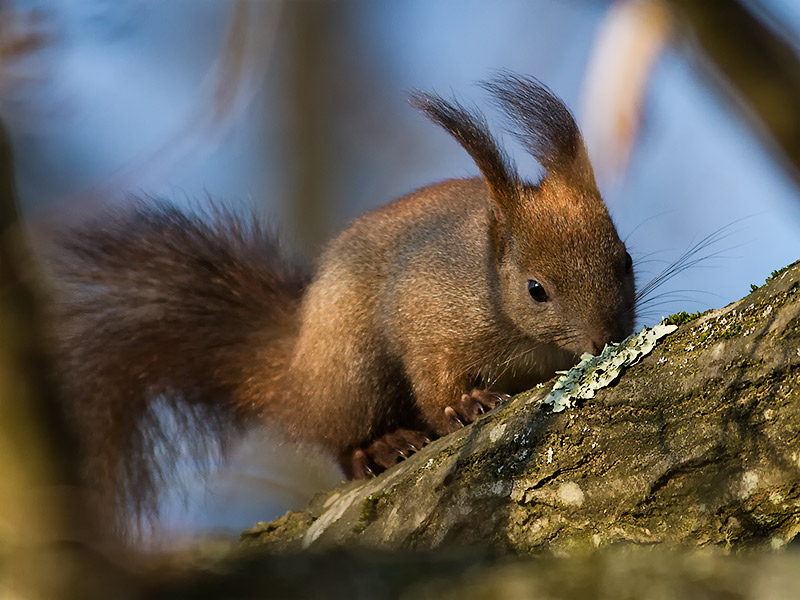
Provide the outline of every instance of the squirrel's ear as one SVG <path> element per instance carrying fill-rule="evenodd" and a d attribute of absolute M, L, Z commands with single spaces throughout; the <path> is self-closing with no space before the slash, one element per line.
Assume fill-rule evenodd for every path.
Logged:
<path fill-rule="evenodd" d="M 596 185 L 593 171 L 581 133 L 570 110 L 558 97 L 543 84 L 534 78 L 524 77 L 508 71 L 501 71 L 489 81 L 482 82 L 481 86 L 492 94 L 500 107 L 507 115 L 512 133 L 546 170 L 547 174 L 565 179 L 570 184 L 594 189 Z"/>
<path fill-rule="evenodd" d="M 416 91 L 411 94 L 409 101 L 411 105 L 423 112 L 427 117 L 447 131 L 469 154 L 478 167 L 487 183 L 491 193 L 501 211 L 506 211 L 519 196 L 520 181 L 513 164 L 491 135 L 484 117 L 478 111 L 470 111 L 455 101 L 449 102 L 434 94 Z"/>

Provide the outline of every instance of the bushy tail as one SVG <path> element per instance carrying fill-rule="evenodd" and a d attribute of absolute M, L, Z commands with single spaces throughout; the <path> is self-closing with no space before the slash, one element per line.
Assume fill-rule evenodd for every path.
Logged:
<path fill-rule="evenodd" d="M 261 415 L 279 390 L 298 325 L 298 307 L 308 277 L 282 260 L 276 240 L 254 219 L 247 220 L 218 207 L 201 214 L 187 214 L 167 202 L 142 202 L 108 213 L 60 234 L 50 260 L 55 286 L 54 321 L 56 360 L 66 399 L 83 444 L 88 484 L 116 506 L 115 517 L 132 512 L 137 519 L 154 515 L 157 490 L 188 439 L 202 457 L 204 449 L 229 439 L 229 433 Z M 165 430 L 165 416 L 188 432 L 188 438 L 177 439 Z"/>

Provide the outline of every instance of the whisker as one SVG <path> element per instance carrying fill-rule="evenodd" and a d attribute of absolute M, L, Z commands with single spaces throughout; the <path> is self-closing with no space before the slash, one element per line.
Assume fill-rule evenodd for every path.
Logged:
<path fill-rule="evenodd" d="M 683 302 L 702 304 L 695 296 L 701 294 L 725 300 L 723 296 L 702 290 L 687 289 L 675 290 L 656 294 L 667 282 L 690 269 L 701 268 L 706 269 L 716 267 L 711 261 L 722 259 L 729 260 L 734 258 L 729 252 L 746 244 L 738 244 L 718 250 L 713 250 L 714 246 L 740 233 L 743 229 L 735 226 L 752 217 L 748 216 L 736 220 L 714 231 L 691 245 L 679 255 L 677 259 L 669 263 L 641 287 L 637 291 L 634 298 L 636 320 L 640 322 L 648 315 L 654 314 L 657 307 Z M 644 263 L 663 263 L 661 259 L 655 257 L 655 253 L 650 253 Z M 637 275 L 642 272 L 637 267 Z M 640 262 L 634 263 L 639 266 Z"/>
<path fill-rule="evenodd" d="M 672 209 L 670 210 L 666 210 L 647 218 L 642 221 L 629 232 L 623 241 L 627 245 L 629 238 L 639 229 L 644 225 L 654 220 L 662 217 L 665 215 L 676 212 L 677 209 Z"/>
<path fill-rule="evenodd" d="M 542 348 L 542 344 L 536 344 L 512 355 L 498 364 L 497 367 L 500 371 L 491 377 L 496 380 L 504 375 L 513 366 L 514 362 L 523 358 L 533 352 Z M 543 332 L 544 336 L 549 338 L 549 344 L 564 344 L 572 342 L 578 337 L 576 333 L 571 331 L 566 333 L 560 330 L 552 329 L 551 330 Z M 479 364 L 474 364 L 473 367 L 479 366 Z M 478 363 L 483 361 L 474 361 Z"/>

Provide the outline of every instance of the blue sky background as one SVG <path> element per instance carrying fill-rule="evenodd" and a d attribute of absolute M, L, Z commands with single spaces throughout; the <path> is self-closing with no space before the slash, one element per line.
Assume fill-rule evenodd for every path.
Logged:
<path fill-rule="evenodd" d="M 24 65 L 38 76 L 0 101 L 0 110 L 12 129 L 22 201 L 32 222 L 58 203 L 69 202 L 132 164 L 150 165 L 114 193 L 154 193 L 186 201 L 211 196 L 228 202 L 258 204 L 290 241 L 303 238 L 293 227 L 285 201 L 290 195 L 291 140 L 286 140 L 284 79 L 291 32 L 278 20 L 274 45 L 265 58 L 260 79 L 252 81 L 251 101 L 214 135 L 199 136 L 174 164 L 152 168 L 151 158 L 195 109 L 202 83 L 218 54 L 230 5 L 227 0 L 26 0 L 15 3 L 19 10 L 36 10 L 52 35 L 47 45 Z M 608 5 L 604 2 L 543 0 L 436 0 L 350 0 L 346 20 L 332 23 L 341 57 L 320 100 L 332 125 L 330 143 L 323 148 L 336 168 L 323 209 L 332 233 L 362 212 L 435 180 L 476 174 L 475 166 L 457 144 L 411 109 L 405 102 L 407 90 L 418 88 L 453 94 L 488 110 L 491 122 L 498 123 L 475 83 L 501 67 L 540 77 L 576 111 L 593 37 Z M 719 307 L 746 295 L 751 283 L 761 284 L 770 272 L 800 258 L 800 199 L 797 188 L 770 159 L 747 126 L 695 66 L 689 51 L 680 47 L 668 49 L 657 64 L 646 94 L 643 127 L 624 180 L 601 189 L 634 258 L 648 256 L 669 261 L 707 235 L 730 225 L 730 235 L 714 248 L 723 255 L 670 281 L 668 290 L 691 290 L 690 299 L 664 308 L 659 314 Z M 296 464 L 290 450 L 249 444 L 242 451 L 242 459 L 205 494 L 203 485 L 195 481 L 188 508 L 171 499 L 168 519 L 177 530 L 224 526 L 240 528 L 302 506 L 309 489 L 293 481 L 292 469 L 310 469 Z M 798 40 L 800 4 L 774 0 L 767 2 Z M 506 140 L 522 171 L 536 178 L 537 165 Z M 329 485 L 337 476 L 321 467 L 312 478 L 320 486 Z M 636 269 L 641 283 L 660 265 L 652 264 Z"/>

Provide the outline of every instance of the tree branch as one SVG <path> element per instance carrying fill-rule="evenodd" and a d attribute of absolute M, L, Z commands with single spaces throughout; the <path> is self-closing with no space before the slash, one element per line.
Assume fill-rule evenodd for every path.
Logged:
<path fill-rule="evenodd" d="M 472 544 L 517 553 L 560 553 L 606 547 L 619 541 L 685 547 L 714 546 L 726 548 L 781 547 L 800 532 L 800 263 L 796 263 L 739 302 L 694 319 L 660 342 L 649 356 L 624 372 L 620 380 L 576 407 L 557 414 L 541 404 L 549 390 L 542 389 L 517 396 L 505 406 L 455 434 L 436 441 L 411 458 L 371 481 L 351 482 L 315 499 L 307 511 L 292 514 L 244 533 L 245 545 L 279 549 L 323 548 L 341 545 L 423 550 Z"/>

